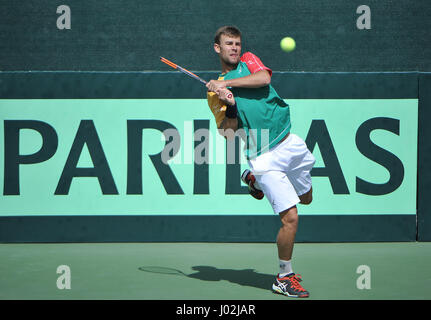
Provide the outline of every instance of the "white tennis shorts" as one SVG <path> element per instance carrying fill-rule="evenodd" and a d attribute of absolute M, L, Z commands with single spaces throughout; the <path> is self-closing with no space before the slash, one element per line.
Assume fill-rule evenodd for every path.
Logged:
<path fill-rule="evenodd" d="M 310 190 L 312 185 L 310 172 L 315 162 L 315 158 L 308 149 L 304 141 L 296 135 L 291 133 L 286 139 L 268 151 L 257 157 L 248 161 L 251 170 L 256 178 L 255 187 L 262 190 L 272 206 L 274 213 L 278 214 L 294 206 L 300 202 L 299 196 L 305 194 Z"/>

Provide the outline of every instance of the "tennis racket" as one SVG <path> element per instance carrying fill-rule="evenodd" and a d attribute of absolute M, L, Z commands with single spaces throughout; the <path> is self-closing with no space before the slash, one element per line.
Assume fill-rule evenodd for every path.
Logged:
<path fill-rule="evenodd" d="M 195 74 L 184 68 L 174 63 L 169 60 L 162 57 L 160 57 L 160 60 L 171 67 L 182 72 L 187 75 L 197 80 L 206 85 L 207 83 L 207 82 Z"/>
<path fill-rule="evenodd" d="M 189 76 L 199 81 L 205 85 L 207 84 L 207 81 L 204 80 L 195 74 L 188 70 L 163 57 L 160 57 L 160 60 L 164 63 L 175 69 L 180 71 Z M 232 94 L 228 93 L 228 98 L 232 98 Z"/>

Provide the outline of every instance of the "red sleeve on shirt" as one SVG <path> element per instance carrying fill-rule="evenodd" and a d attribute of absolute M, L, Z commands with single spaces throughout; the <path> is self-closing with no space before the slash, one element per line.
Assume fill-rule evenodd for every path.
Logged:
<path fill-rule="evenodd" d="M 250 52 L 245 52 L 241 58 L 241 61 L 246 63 L 246 64 L 248 68 L 251 73 L 255 73 L 261 70 L 267 70 L 269 73 L 271 77 L 272 75 L 272 70 L 264 65 L 261 61 L 257 56 Z"/>

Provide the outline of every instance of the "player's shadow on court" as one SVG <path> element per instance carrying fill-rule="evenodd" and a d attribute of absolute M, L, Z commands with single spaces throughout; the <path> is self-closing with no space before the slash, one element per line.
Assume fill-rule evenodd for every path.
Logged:
<path fill-rule="evenodd" d="M 274 275 L 265 274 L 254 271 L 256 270 L 250 269 L 237 270 L 229 269 L 220 269 L 210 266 L 194 266 L 191 268 L 197 272 L 188 275 L 188 277 L 205 281 L 218 281 L 225 280 L 242 286 L 246 286 L 253 287 L 266 290 L 270 289 L 275 277 Z"/>
<path fill-rule="evenodd" d="M 195 272 L 188 274 L 183 273 L 182 271 L 174 268 L 157 266 L 143 266 L 138 268 L 139 270 L 151 273 L 179 276 L 183 276 L 204 281 L 220 281 L 225 280 L 243 286 L 255 287 L 256 288 L 268 290 L 271 286 L 275 276 L 273 275 L 259 273 L 252 269 L 235 270 L 231 269 L 220 269 L 210 266 L 193 266 L 192 268 Z"/>

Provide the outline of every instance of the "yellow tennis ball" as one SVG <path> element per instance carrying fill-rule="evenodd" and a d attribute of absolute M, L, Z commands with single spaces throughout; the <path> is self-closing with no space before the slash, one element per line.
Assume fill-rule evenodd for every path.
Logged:
<path fill-rule="evenodd" d="M 280 43 L 281 49 L 286 52 L 290 52 L 294 50 L 296 46 L 295 40 L 293 38 L 289 37 L 286 37 L 282 39 Z"/>

